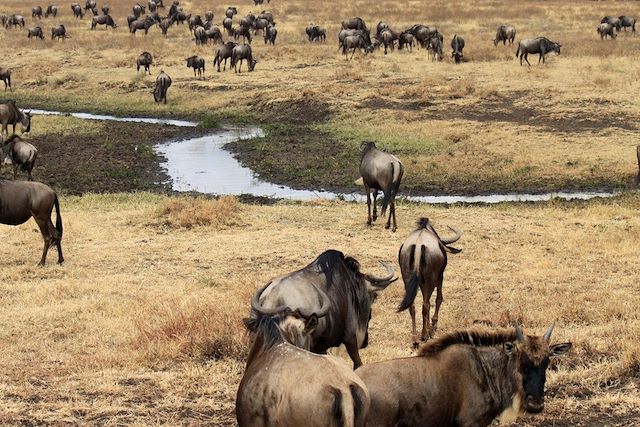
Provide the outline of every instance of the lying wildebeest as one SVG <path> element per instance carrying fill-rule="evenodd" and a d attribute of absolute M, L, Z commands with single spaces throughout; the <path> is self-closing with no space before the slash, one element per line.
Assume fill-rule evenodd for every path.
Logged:
<path fill-rule="evenodd" d="M 92 17 L 91 30 L 95 29 L 97 25 L 105 25 L 105 29 L 110 26 L 114 29 L 117 28 L 117 25 L 113 19 L 110 15 L 98 15 L 100 16 L 96 16 Z"/>
<path fill-rule="evenodd" d="M 367 196 L 368 217 L 367 224 L 371 225 L 373 221 L 377 221 L 377 214 L 376 199 L 379 191 L 382 191 L 384 196 L 382 202 L 381 215 L 384 217 L 387 207 L 390 207 L 389 217 L 387 222 L 385 228 L 389 228 L 393 216 L 393 226 L 392 231 L 396 231 L 397 228 L 395 210 L 395 199 L 400 186 L 404 171 L 403 165 L 397 157 L 376 148 L 375 142 L 366 141 L 361 144 L 361 155 L 360 172 Z M 371 211 L 371 201 L 370 192 L 373 191 L 373 217 Z"/>
<path fill-rule="evenodd" d="M 37 6 L 32 8 L 32 18 L 35 18 L 42 19 L 43 15 L 43 11 L 41 6 Z"/>
<path fill-rule="evenodd" d="M 233 21 L 231 18 L 225 17 L 222 24 L 225 29 L 229 35 L 233 35 Z"/>
<path fill-rule="evenodd" d="M 451 41 L 452 55 L 455 61 L 455 63 L 459 63 L 463 61 L 463 51 L 465 44 L 464 39 L 456 34 Z"/>
<path fill-rule="evenodd" d="M 371 308 L 377 294 L 397 279 L 390 265 L 384 264 L 389 276 L 379 278 L 361 272 L 359 262 L 355 259 L 335 250 L 327 250 L 307 266 L 297 271 L 273 280 L 255 294 L 252 306 L 251 319 L 257 319 L 262 315 L 272 315 L 282 312 L 282 307 L 287 307 L 293 312 L 303 310 L 310 313 L 318 312 L 321 306 L 324 292 L 330 300 L 330 308 L 326 316 L 319 320 L 318 328 L 310 334 L 310 350 L 315 353 L 325 353 L 330 348 L 344 344 L 356 368 L 362 365 L 358 350 L 368 345 L 368 326 L 371 316 Z"/>
<path fill-rule="evenodd" d="M 238 45 L 232 49 L 231 65 L 234 69 L 236 73 L 241 71 L 242 61 L 246 59 L 249 72 L 253 71 L 258 61 L 253 59 L 251 46 L 247 44 Z M 240 63 L 238 68 L 238 62 Z"/>
<path fill-rule="evenodd" d="M 615 39 L 616 38 L 615 27 L 608 23 L 601 23 L 597 28 L 597 33 L 600 35 L 601 39 L 606 39 L 607 36 L 611 38 L 611 39 Z"/>
<path fill-rule="evenodd" d="M 197 71 L 197 77 L 204 77 L 205 67 L 205 61 L 203 58 L 194 55 L 186 59 L 186 64 L 187 68 L 193 68 L 194 74 L 194 79 L 196 76 Z"/>
<path fill-rule="evenodd" d="M 451 238 L 441 238 L 429 222 L 429 218 L 420 218 L 417 224 L 417 229 L 408 236 L 401 246 L 398 255 L 403 280 L 405 288 L 405 295 L 398 308 L 399 312 L 409 308 L 412 324 L 412 333 L 414 349 L 418 347 L 418 339 L 416 323 L 415 299 L 419 288 L 423 296 L 422 313 L 422 330 L 420 338 L 423 342 L 432 337 L 436 330 L 439 316 L 440 307 L 443 300 L 442 290 L 444 271 L 447 264 L 447 252 L 454 253 L 460 253 L 459 249 L 448 246 L 460 239 L 461 233 L 453 229 L 455 236 Z M 437 290 L 435 310 L 429 327 L 430 305 L 430 300 L 433 290 Z"/>
<path fill-rule="evenodd" d="M 135 35 L 137 30 L 144 30 L 144 34 L 147 35 L 150 28 L 158 22 L 148 15 L 145 19 L 139 19 L 131 23 L 130 28 L 130 33 Z"/>
<path fill-rule="evenodd" d="M 133 6 L 132 11 L 133 14 L 137 16 L 135 17 L 138 18 L 143 14 L 144 14 L 146 9 L 145 6 L 142 5 L 138 3 L 137 4 Z"/>
<path fill-rule="evenodd" d="M 430 425 L 443 427 L 466 426 L 486 427 L 498 416 L 502 422 L 514 421 L 522 412 L 539 413 L 544 409 L 544 389 L 547 369 L 550 364 L 550 358 L 566 354 L 573 345 L 569 343 L 550 345 L 553 324 L 543 336 L 524 335 L 518 324 L 515 330 L 496 332 L 461 331 L 451 333 L 429 342 L 421 349 L 419 356 L 368 364 L 355 371 L 365 382 L 371 397 L 371 405 L 367 422 L 368 427 L 387 426 L 404 426 L 408 427 Z"/>
<path fill-rule="evenodd" d="M 243 38 L 243 42 L 249 41 L 248 42 L 250 45 L 251 41 L 251 34 L 250 29 L 251 28 L 240 25 L 237 29 L 233 29 L 233 35 L 234 39 L 238 40 L 241 35 Z"/>
<path fill-rule="evenodd" d="M 95 0 L 86 0 L 84 9 L 86 10 L 90 10 L 96 8 L 97 6 L 97 4 Z"/>
<path fill-rule="evenodd" d="M 398 49 L 401 50 L 406 46 L 408 46 L 410 51 L 412 51 L 412 49 L 415 43 L 415 39 L 413 35 L 411 33 L 407 32 L 403 32 L 399 35 L 398 42 Z"/>
<path fill-rule="evenodd" d="M 7 68 L 0 67 L 0 80 L 4 81 L 5 87 L 5 91 L 6 91 L 8 87 L 12 92 L 11 83 L 11 70 Z M 35 27 L 38 28 L 40 27 Z"/>
<path fill-rule="evenodd" d="M 198 26 L 204 27 L 204 24 L 200 15 L 196 15 L 194 16 L 190 16 L 188 20 L 188 26 L 190 31 L 192 31 Z"/>
<path fill-rule="evenodd" d="M 220 66 L 223 59 L 224 61 L 224 65 L 223 70 L 227 69 L 226 68 L 227 59 L 230 59 L 232 56 L 233 50 L 237 43 L 229 41 L 224 44 L 218 47 L 214 58 L 213 65 L 216 66 L 217 64 L 217 71 L 220 72 Z"/>
<path fill-rule="evenodd" d="M 618 17 L 620 24 L 620 26 L 626 31 L 628 27 L 632 27 L 632 32 L 636 31 L 635 27 L 636 23 L 636 19 L 635 17 L 623 16 L 625 15 Z"/>
<path fill-rule="evenodd" d="M 23 16 L 21 15 L 13 14 L 9 16 L 5 25 L 6 28 L 17 27 L 24 28 L 25 24 L 25 21 Z"/>
<path fill-rule="evenodd" d="M 264 36 L 265 45 L 266 44 L 270 43 L 273 45 L 275 45 L 277 34 L 277 30 L 275 26 L 271 25 L 269 25 L 266 29 Z"/>
<path fill-rule="evenodd" d="M 47 18 L 50 16 L 56 17 L 58 12 L 58 10 L 57 6 L 53 5 L 48 5 L 46 10 L 45 11 L 45 18 Z"/>
<path fill-rule="evenodd" d="M 60 24 L 56 27 L 51 28 L 51 40 L 57 39 L 60 40 L 60 39 L 64 40 L 67 38 L 65 26 L 62 24 Z"/>
<path fill-rule="evenodd" d="M 61 241 L 63 233 L 63 228 L 57 194 L 51 188 L 42 183 L 25 181 L 11 181 L 0 178 L 0 223 L 8 225 L 21 225 L 33 217 L 38 225 L 44 240 L 43 254 L 39 265 L 44 267 L 49 248 L 55 245 L 58 251 L 58 263 L 62 264 L 64 260 L 61 247 Z M 54 226 L 51 220 L 51 214 L 55 206 L 56 212 L 56 225 Z"/>
<path fill-rule="evenodd" d="M 418 44 L 424 48 L 428 48 L 429 41 L 438 34 L 438 29 L 433 26 L 428 26 L 420 24 L 416 24 L 410 28 L 405 31 L 413 35 Z"/>
<path fill-rule="evenodd" d="M 443 58 L 443 42 L 441 33 L 436 33 L 429 41 L 427 49 L 429 54 L 434 62 L 437 58 L 437 60 L 442 62 Z"/>
<path fill-rule="evenodd" d="M 236 15 L 238 12 L 236 7 L 228 7 L 225 12 L 225 16 L 230 19 L 232 19 L 234 15 Z"/>
<path fill-rule="evenodd" d="M 367 42 L 362 35 L 358 34 L 359 35 L 354 35 L 346 36 L 343 41 L 341 47 L 346 59 L 349 50 L 352 50 L 352 56 L 348 59 L 352 59 L 357 49 L 358 50 L 362 50 L 366 54 L 373 52 L 373 45 Z"/>
<path fill-rule="evenodd" d="M 78 3 L 74 3 L 72 4 L 71 5 L 71 9 L 75 18 L 82 18 L 84 17 L 84 13 L 82 8 Z"/>
<path fill-rule="evenodd" d="M 38 26 L 27 29 L 28 30 L 28 39 L 35 38 L 45 39 L 44 38 L 44 36 L 42 28 Z"/>
<path fill-rule="evenodd" d="M 502 25 L 498 27 L 495 39 L 493 41 L 496 47 L 501 40 L 505 46 L 508 40 L 511 46 L 514 41 L 516 34 L 516 29 L 512 26 Z"/>
<path fill-rule="evenodd" d="M 247 328 L 254 336 L 244 374 L 236 396 L 236 416 L 239 427 L 264 427 L 268 426 L 289 427 L 308 427 L 343 426 L 364 427 L 370 403 L 370 397 L 361 379 L 340 361 L 330 356 L 309 353 L 309 336 L 315 332 L 320 318 L 327 314 L 329 302 L 326 307 L 319 308 L 319 312 L 308 312 L 303 309 L 296 311 L 283 307 L 282 312 L 274 315 L 262 315 L 246 321 Z M 298 386 L 302 383 L 306 384 L 303 390 Z"/>
<path fill-rule="evenodd" d="M 400 35 L 395 32 L 389 28 L 385 28 L 380 32 L 379 39 L 384 47 L 384 52 L 386 55 L 389 47 L 393 50 L 395 49 L 395 42 Z"/>
<path fill-rule="evenodd" d="M 151 76 L 150 67 L 153 61 L 152 54 L 146 51 L 139 55 L 136 62 L 137 68 L 137 72 L 139 72 L 141 66 L 144 67 L 143 72 L 144 73 L 148 72 Z"/>
<path fill-rule="evenodd" d="M 154 98 L 155 102 L 160 102 L 164 101 L 165 105 L 167 102 L 167 93 L 168 89 L 171 85 L 172 81 L 170 77 L 162 70 L 161 70 L 156 80 L 156 83 L 154 91 Z"/>
<path fill-rule="evenodd" d="M 342 29 L 348 29 L 363 30 L 368 31 L 368 29 L 363 19 L 362 19 L 358 17 L 355 17 L 341 22 Z"/>
<path fill-rule="evenodd" d="M 2 129 L 0 133 L 8 133 L 8 125 L 12 125 L 13 131 L 12 133 L 15 134 L 15 128 L 18 123 L 20 124 L 22 133 L 26 133 L 30 132 L 32 115 L 30 111 L 25 112 L 20 110 L 16 105 L 14 101 L 9 101 L 4 104 L 0 104 L 0 122 L 2 126 Z"/>
<path fill-rule="evenodd" d="M 600 22 L 601 23 L 607 23 L 611 25 L 616 28 L 617 32 L 621 30 L 621 24 L 620 19 L 612 16 L 604 16 Z"/>
<path fill-rule="evenodd" d="M 534 39 L 525 39 L 520 41 L 516 55 L 516 57 L 520 56 L 520 65 L 522 65 L 523 57 L 529 66 L 531 65 L 527 58 L 529 54 L 539 54 L 539 62 L 545 63 L 545 57 L 548 52 L 555 52 L 560 53 L 561 44 L 552 41 L 544 37 L 539 37 Z"/>
<path fill-rule="evenodd" d="M 17 135 L 13 133 L 5 142 L 0 151 L 2 155 L 1 159 L 8 157 L 13 165 L 14 171 L 14 181 L 17 177 L 18 168 L 19 169 L 28 174 L 28 180 L 32 182 L 32 170 L 35 164 L 38 152 L 36 148 L 31 144 L 23 140 Z"/>

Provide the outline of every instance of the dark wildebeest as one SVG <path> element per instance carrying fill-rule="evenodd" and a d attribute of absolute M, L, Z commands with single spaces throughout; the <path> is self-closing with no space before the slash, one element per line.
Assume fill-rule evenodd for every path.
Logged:
<path fill-rule="evenodd" d="M 620 26 L 626 31 L 628 27 L 632 27 L 632 32 L 636 31 L 635 27 L 636 23 L 636 19 L 635 17 L 623 16 L 625 15 L 618 17 L 620 24 Z"/>
<path fill-rule="evenodd" d="M 141 66 L 144 67 L 143 72 L 144 73 L 148 72 L 150 76 L 151 75 L 150 68 L 151 65 L 153 60 L 151 53 L 150 53 L 146 51 L 139 55 L 136 62 L 137 68 L 137 72 L 139 72 Z"/>
<path fill-rule="evenodd" d="M 42 19 L 43 15 L 43 11 L 41 6 L 37 6 L 33 8 L 32 9 L 32 18 L 35 18 Z"/>
<path fill-rule="evenodd" d="M 153 12 L 157 11 L 157 4 L 155 1 L 151 0 L 149 0 L 148 3 L 147 7 L 149 11 L 149 12 Z"/>
<path fill-rule="evenodd" d="M 146 36 L 150 28 L 158 22 L 148 15 L 145 19 L 139 19 L 131 23 L 130 28 L 130 33 L 135 35 L 137 30 L 144 30 Z"/>
<path fill-rule="evenodd" d="M 420 338 L 424 341 L 432 337 L 436 330 L 440 308 L 443 299 L 442 290 L 444 270 L 447 264 L 447 252 L 459 254 L 460 250 L 449 246 L 460 238 L 461 233 L 455 230 L 455 237 L 442 239 L 426 218 L 421 218 L 418 222 L 418 228 L 408 236 L 401 246 L 398 255 L 403 280 L 405 288 L 405 295 L 399 306 L 398 311 L 409 309 L 412 323 L 412 333 L 414 349 L 418 347 L 418 339 L 416 323 L 415 299 L 419 288 L 423 296 L 422 313 L 422 330 Z M 437 290 L 435 310 L 429 327 L 430 305 L 430 300 L 433 290 Z"/>
<path fill-rule="evenodd" d="M 158 25 L 161 28 L 162 34 L 166 36 L 168 32 L 168 30 L 174 22 L 172 17 L 169 17 L 162 19 Z"/>
<path fill-rule="evenodd" d="M 607 23 L 611 25 L 616 28 L 617 32 L 621 30 L 621 24 L 620 19 L 612 16 L 604 16 L 600 22 L 601 23 Z"/>
<path fill-rule="evenodd" d="M 44 39 L 44 36 L 42 28 L 38 26 L 36 26 L 28 29 L 28 37 L 29 39 L 33 38 L 37 38 Z"/>
<path fill-rule="evenodd" d="M 13 165 L 14 171 L 14 181 L 17 177 L 18 168 L 27 173 L 29 182 L 33 180 L 32 175 L 32 170 L 35 164 L 38 152 L 36 148 L 31 144 L 22 140 L 18 135 L 13 134 L 6 140 L 2 149 L 2 159 L 8 157 Z"/>
<path fill-rule="evenodd" d="M 395 49 L 395 41 L 398 39 L 399 35 L 395 32 L 389 28 L 384 28 L 380 33 L 378 39 L 384 47 L 384 52 L 386 55 L 389 47 L 393 50 Z"/>
<path fill-rule="evenodd" d="M 74 3 L 72 4 L 71 5 L 71 9 L 75 18 L 82 18 L 84 17 L 84 13 L 82 8 L 78 3 Z"/>
<path fill-rule="evenodd" d="M 97 8 L 97 4 L 95 0 L 86 0 L 84 9 L 86 10 L 90 10 L 96 8 Z"/>
<path fill-rule="evenodd" d="M 496 47 L 501 40 L 505 46 L 508 40 L 511 46 L 514 41 L 516 34 L 516 29 L 512 26 L 502 25 L 498 27 L 495 39 L 493 41 Z"/>
<path fill-rule="evenodd" d="M 362 365 L 358 350 L 368 345 L 368 327 L 371 317 L 372 305 L 377 295 L 396 279 L 390 264 L 383 264 L 388 273 L 387 277 L 379 278 L 361 272 L 359 262 L 355 259 L 335 250 L 327 250 L 307 266 L 295 272 L 276 278 L 255 294 L 251 318 L 256 320 L 261 313 L 275 314 L 283 307 L 287 307 L 294 312 L 299 309 L 309 312 L 317 312 L 321 306 L 323 292 L 330 298 L 330 309 L 326 316 L 320 320 L 317 328 L 311 335 L 310 350 L 315 353 L 325 353 L 330 348 L 344 344 L 356 368 Z"/>
<path fill-rule="evenodd" d="M 137 17 L 135 15 L 131 14 L 127 16 L 127 21 L 129 29 L 131 29 L 131 24 L 137 20 Z"/>
<path fill-rule="evenodd" d="M 192 31 L 198 26 L 204 27 L 204 24 L 200 15 L 196 15 L 194 16 L 190 16 L 188 20 L 188 26 L 190 31 Z"/>
<path fill-rule="evenodd" d="M 247 44 L 238 45 L 232 49 L 231 65 L 234 69 L 236 73 L 241 71 L 242 61 L 246 60 L 249 72 L 253 71 L 258 61 L 253 59 L 251 46 Z"/>
<path fill-rule="evenodd" d="M 191 14 L 187 14 L 186 12 L 182 11 L 178 11 L 177 13 L 172 16 L 174 21 L 177 24 L 183 24 L 184 22 L 189 20 L 191 16 Z"/>
<path fill-rule="evenodd" d="M 8 16 L 5 14 L 0 14 L 0 25 L 1 23 L 3 27 L 5 26 L 8 20 Z"/>
<path fill-rule="evenodd" d="M 65 26 L 61 24 L 56 27 L 51 28 L 51 40 L 57 39 L 60 40 L 60 39 L 64 40 L 67 38 Z"/>
<path fill-rule="evenodd" d="M 545 63 L 545 57 L 548 52 L 556 52 L 560 54 L 561 45 L 544 37 L 539 37 L 534 39 L 525 39 L 520 41 L 516 55 L 516 57 L 520 56 L 520 65 L 522 65 L 523 57 L 529 66 L 531 65 L 527 58 L 529 54 L 539 54 L 539 62 Z"/>
<path fill-rule="evenodd" d="M 117 25 L 113 19 L 110 15 L 98 15 L 100 16 L 96 16 L 92 17 L 91 30 L 95 29 L 97 25 L 105 25 L 105 29 L 110 26 L 114 29 L 117 28 Z"/>
<path fill-rule="evenodd" d="M 233 35 L 233 21 L 231 18 L 225 17 L 222 24 L 225 29 L 229 35 Z"/>
<path fill-rule="evenodd" d="M 270 11 L 264 10 L 255 18 L 260 19 L 264 19 L 266 20 L 273 25 L 275 25 L 275 21 L 274 20 L 273 15 Z"/>
<path fill-rule="evenodd" d="M 138 3 L 132 7 L 132 12 L 138 19 L 142 14 L 144 14 L 146 9 L 145 6 L 142 5 Z"/>
<path fill-rule="evenodd" d="M 408 427 L 429 425 L 442 427 L 471 426 L 484 427 L 490 425 L 498 416 L 503 423 L 514 421 L 522 412 L 539 413 L 544 409 L 544 389 L 547 369 L 550 364 L 550 358 L 566 354 L 573 345 L 569 343 L 550 345 L 553 324 L 543 336 L 524 335 L 518 324 L 514 330 L 495 332 L 464 331 L 454 332 L 429 342 L 421 349 L 419 356 L 368 364 L 355 371 L 365 382 L 371 396 L 371 405 L 367 422 L 368 427 L 404 426 Z"/>
<path fill-rule="evenodd" d="M 193 30 L 194 38 L 196 45 L 202 45 L 207 43 L 208 39 L 206 34 L 206 30 L 202 26 L 198 26 Z"/>
<path fill-rule="evenodd" d="M 110 13 L 110 7 L 108 5 L 104 5 L 101 9 L 102 14 L 105 15 L 109 15 Z"/>
<path fill-rule="evenodd" d="M 9 101 L 4 104 L 0 104 L 0 122 L 2 125 L 2 129 L 1 133 L 8 133 L 8 125 L 12 125 L 14 135 L 15 133 L 15 128 L 18 123 L 20 124 L 22 133 L 26 133 L 30 132 L 32 115 L 29 111 L 25 112 L 22 111 L 16 106 L 15 101 Z"/>
<path fill-rule="evenodd" d="M 214 58 L 213 65 L 216 66 L 217 64 L 217 71 L 220 72 L 220 66 L 223 59 L 224 61 L 224 65 L 223 70 L 227 69 L 226 68 L 227 59 L 229 59 L 232 57 L 232 53 L 234 48 L 237 44 L 231 41 L 229 41 L 224 44 L 218 47 Z"/>
<path fill-rule="evenodd" d="M 434 60 L 443 61 L 443 42 L 441 33 L 436 33 L 436 35 L 432 37 L 429 41 L 427 49 L 428 53 L 431 57 L 433 62 Z"/>
<path fill-rule="evenodd" d="M 189 68 L 193 68 L 194 72 L 194 79 L 196 76 L 197 71 L 197 77 L 204 77 L 205 67 L 205 61 L 203 58 L 194 55 L 186 59 L 186 66 Z"/>
<path fill-rule="evenodd" d="M 397 157 L 376 148 L 375 142 L 367 141 L 362 143 L 361 148 L 361 155 L 360 172 L 367 196 L 368 218 L 367 224 L 371 225 L 372 221 L 376 221 L 377 217 L 376 199 L 379 191 L 382 191 L 384 196 L 382 202 L 381 215 L 384 217 L 387 207 L 390 207 L 389 217 L 387 222 L 385 228 L 389 229 L 393 216 L 393 226 L 392 231 L 396 231 L 397 228 L 395 210 L 395 198 L 399 190 L 404 171 L 403 165 Z M 373 191 L 373 217 L 371 210 L 371 201 L 370 192 Z"/>
<path fill-rule="evenodd" d="M 355 35 L 350 35 L 346 36 L 342 42 L 341 49 L 346 58 L 349 50 L 352 50 L 352 56 L 348 59 L 352 59 L 354 55 L 357 50 L 363 50 L 367 54 L 373 52 L 373 45 L 367 42 L 364 36 L 360 34 Z"/>
<path fill-rule="evenodd" d="M 5 87 L 5 91 L 6 91 L 8 87 L 12 92 L 11 81 L 11 70 L 7 68 L 0 67 L 0 80 L 4 81 Z"/>
<path fill-rule="evenodd" d="M 264 34 L 266 29 L 270 24 L 271 23 L 267 20 L 262 18 L 256 18 L 253 22 L 251 27 L 254 31 L 254 35 L 256 35 L 259 30 L 263 32 L 263 36 Z"/>
<path fill-rule="evenodd" d="M 238 12 L 236 7 L 228 7 L 226 10 L 225 15 L 227 18 L 232 19 L 234 15 L 236 15 Z"/>
<path fill-rule="evenodd" d="M 414 35 L 408 32 L 403 32 L 399 35 L 398 42 L 398 49 L 401 50 L 406 46 L 408 46 L 410 51 L 412 51 L 412 49 L 415 43 L 415 40 Z"/>
<path fill-rule="evenodd" d="M 251 304 L 257 312 L 256 318 L 246 320 L 246 328 L 254 335 L 246 366 L 236 397 L 236 416 L 239 427 L 264 427 L 268 426 L 289 427 L 317 427 L 334 426 L 364 427 L 370 403 L 370 397 L 361 379 L 349 368 L 334 357 L 309 353 L 310 337 L 317 329 L 319 320 L 327 314 L 330 303 L 323 292 L 326 304 L 316 312 L 309 312 L 303 309 L 294 311 L 284 306 L 275 315 L 261 314 L 259 303 Z M 300 380 L 305 383 L 304 391 L 299 388 Z"/>
<path fill-rule="evenodd" d="M 47 18 L 50 16 L 56 17 L 58 12 L 58 10 L 57 6 L 53 5 L 48 5 L 46 10 L 45 11 L 45 18 Z"/>
<path fill-rule="evenodd" d="M 169 11 L 168 15 L 171 16 L 175 15 L 181 8 L 179 7 L 179 3 L 180 4 L 178 0 L 174 0 L 171 5 Z"/>
<path fill-rule="evenodd" d="M 380 36 L 383 30 L 390 28 L 389 25 L 382 21 L 379 21 L 379 22 L 376 27 L 376 38 L 380 40 Z"/>
<path fill-rule="evenodd" d="M 597 32 L 600 36 L 602 40 L 607 38 L 607 36 L 611 38 L 611 39 L 615 39 L 616 38 L 615 27 L 608 23 L 601 23 L 597 28 Z"/>
<path fill-rule="evenodd" d="M 243 38 L 243 42 L 249 41 L 248 42 L 250 45 L 251 41 L 251 34 L 250 29 L 251 28 L 240 25 L 237 29 L 233 29 L 233 35 L 234 39 L 238 40 L 241 35 Z"/>
<path fill-rule="evenodd" d="M 206 11 L 205 14 L 205 20 L 208 21 L 213 21 L 214 17 L 214 12 L 212 11 Z"/>
<path fill-rule="evenodd" d="M 265 45 L 266 44 L 270 43 L 273 45 L 275 45 L 277 34 L 277 30 L 275 26 L 271 25 L 269 25 L 266 29 L 264 36 Z"/>
<path fill-rule="evenodd" d="M 454 59 L 455 63 L 459 63 L 463 61 L 463 51 L 465 44 L 464 39 L 456 34 L 451 41 L 452 55 L 451 55 Z"/>
<path fill-rule="evenodd" d="M 161 70 L 156 80 L 156 83 L 154 91 L 154 98 L 155 102 L 160 102 L 164 101 L 165 105 L 167 102 L 167 93 L 168 89 L 171 85 L 172 81 L 170 77 L 162 70 Z"/>
<path fill-rule="evenodd" d="M 17 27 L 19 27 L 24 28 L 25 24 L 25 21 L 23 16 L 15 14 L 13 14 L 9 16 L 5 25 L 6 28 Z"/>
<path fill-rule="evenodd" d="M 8 225 L 21 225 L 33 217 L 38 225 L 44 240 L 43 254 L 39 265 L 44 267 L 49 248 L 55 245 L 58 251 L 58 263 L 62 264 L 64 260 L 61 247 L 63 228 L 57 194 L 51 188 L 42 183 L 25 181 L 11 181 L 0 178 L 0 223 Z M 54 226 L 51 220 L 51 214 L 55 206 L 56 212 L 56 225 Z"/>
<path fill-rule="evenodd" d="M 310 25 L 306 27 L 305 31 L 307 35 L 309 41 L 312 42 L 318 40 L 326 40 L 326 30 L 323 29 L 316 25 L 310 24 Z"/>
<path fill-rule="evenodd" d="M 218 27 L 213 27 L 205 30 L 205 36 L 207 41 L 212 40 L 216 43 L 224 43 L 221 31 Z"/>
<path fill-rule="evenodd" d="M 428 26 L 420 24 L 416 24 L 410 28 L 405 31 L 413 35 L 418 44 L 424 48 L 428 48 L 429 41 L 438 34 L 438 29 L 433 26 Z"/>
<path fill-rule="evenodd" d="M 358 17 L 355 17 L 341 22 L 342 29 L 351 29 L 368 31 L 368 29 L 363 19 L 362 19 Z"/>
<path fill-rule="evenodd" d="M 239 24 L 240 26 L 244 26 L 250 28 L 251 28 L 256 18 L 252 13 L 249 13 L 249 14 L 242 18 L 241 19 Z"/>

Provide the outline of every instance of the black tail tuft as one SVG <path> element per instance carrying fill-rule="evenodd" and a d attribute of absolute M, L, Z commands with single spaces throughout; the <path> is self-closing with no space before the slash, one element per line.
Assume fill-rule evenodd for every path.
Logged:
<path fill-rule="evenodd" d="M 361 387 L 356 384 L 351 384 L 350 389 L 353 401 L 354 411 L 354 426 L 365 426 L 366 409 L 365 405 L 366 401 L 366 393 Z"/>
<path fill-rule="evenodd" d="M 404 311 L 412 305 L 417 295 L 418 290 L 420 281 L 419 273 L 413 272 L 408 283 L 405 284 L 405 295 L 403 299 L 398 308 L 398 312 Z"/>
<path fill-rule="evenodd" d="M 417 228 L 420 229 L 426 229 L 429 224 L 429 219 L 425 217 L 421 217 L 417 222 Z"/>
<path fill-rule="evenodd" d="M 345 421 L 342 406 L 342 402 L 343 398 L 342 393 L 340 390 L 333 388 L 330 390 L 334 397 L 334 401 L 332 407 L 332 418 L 336 421 L 336 425 L 342 427 L 345 425 Z"/>
<path fill-rule="evenodd" d="M 57 195 L 56 194 L 54 200 L 54 204 L 56 211 L 56 224 L 55 226 L 58 233 L 58 239 L 61 240 L 63 235 L 63 227 L 60 210 L 59 203 Z"/>

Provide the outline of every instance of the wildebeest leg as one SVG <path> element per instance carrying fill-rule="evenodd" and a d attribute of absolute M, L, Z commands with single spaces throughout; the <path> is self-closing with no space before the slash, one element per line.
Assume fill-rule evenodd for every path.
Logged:
<path fill-rule="evenodd" d="M 354 370 L 363 365 L 361 359 L 359 355 L 358 347 L 357 343 L 351 342 L 345 342 L 345 346 L 350 357 L 353 361 L 354 366 Z"/>
<path fill-rule="evenodd" d="M 35 219 L 38 225 L 44 240 L 44 245 L 43 252 L 41 260 L 38 265 L 41 266 L 45 265 L 47 255 L 49 247 L 52 245 L 53 239 L 52 233 L 55 229 L 50 219 L 50 211 L 49 216 L 43 219 L 38 217 L 34 215 L 34 219 Z"/>
<path fill-rule="evenodd" d="M 437 285 L 437 294 L 436 299 L 435 310 L 434 314 L 432 318 L 432 334 L 436 332 L 439 313 L 440 307 L 443 301 L 442 287 L 443 281 L 443 275 L 440 275 Z"/>
<path fill-rule="evenodd" d="M 412 325 L 412 331 L 413 345 L 414 349 L 417 349 L 419 345 L 418 340 L 417 331 L 416 318 L 416 314 L 415 303 L 412 303 L 409 307 L 409 313 L 411 317 Z"/>
<path fill-rule="evenodd" d="M 526 61 L 530 68 L 531 65 L 529 61 L 528 60 L 528 53 L 525 53 L 524 56 L 525 61 Z"/>
<path fill-rule="evenodd" d="M 538 63 L 540 64 L 541 60 L 544 65 L 544 56 L 542 52 L 539 55 L 539 61 Z"/>
<path fill-rule="evenodd" d="M 373 189 L 373 215 L 372 220 L 375 222 L 377 219 L 377 210 L 376 201 L 379 189 Z"/>
<path fill-rule="evenodd" d="M 423 322 L 421 336 L 421 340 L 424 341 L 431 337 L 432 331 L 428 326 L 429 322 L 430 306 L 430 299 L 434 289 L 432 286 L 427 289 L 426 295 L 423 291 L 423 305 L 422 310 Z"/>
<path fill-rule="evenodd" d="M 16 163 L 14 163 L 13 166 L 14 171 L 13 178 L 15 181 L 17 178 L 18 164 Z"/>
<path fill-rule="evenodd" d="M 355 53 L 357 48 L 355 47 L 354 46 L 352 54 L 350 59 L 352 59 Z"/>
<path fill-rule="evenodd" d="M 397 228 L 396 218 L 395 211 L 395 199 L 393 199 L 390 204 L 390 212 L 389 217 L 393 216 L 393 223 L 392 232 L 396 232 Z"/>
<path fill-rule="evenodd" d="M 370 189 L 365 182 L 364 187 L 365 185 L 365 190 L 367 197 L 368 218 L 367 225 L 371 225 L 372 224 L 371 207 L 371 202 Z"/>

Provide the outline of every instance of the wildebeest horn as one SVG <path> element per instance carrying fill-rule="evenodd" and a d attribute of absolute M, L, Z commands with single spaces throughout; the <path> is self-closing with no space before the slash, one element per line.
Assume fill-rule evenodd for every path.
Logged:
<path fill-rule="evenodd" d="M 463 233 L 455 228 L 449 227 L 448 228 L 455 233 L 455 236 L 450 238 L 442 238 L 440 239 L 442 243 L 446 245 L 451 244 L 457 241 L 461 237 Z"/>
<path fill-rule="evenodd" d="M 545 333 L 543 337 L 543 341 L 547 342 L 550 340 L 555 324 L 555 320 L 549 327 Z"/>
<path fill-rule="evenodd" d="M 516 336 L 518 341 L 523 342 L 525 341 L 525 338 L 521 328 L 518 322 L 515 323 Z"/>
<path fill-rule="evenodd" d="M 397 277 L 394 278 L 395 274 L 393 269 L 389 263 L 385 262 L 380 262 L 385 268 L 389 276 L 381 277 L 376 277 L 372 275 L 367 275 L 367 277 L 374 287 L 381 289 L 383 289 L 398 279 Z"/>
<path fill-rule="evenodd" d="M 260 302 L 260 297 L 266 288 L 272 284 L 270 282 L 255 293 L 252 299 L 251 304 L 251 308 L 255 311 L 261 314 L 271 316 L 288 309 L 288 307 L 284 306 L 280 306 L 273 308 L 269 309 L 262 306 Z"/>
<path fill-rule="evenodd" d="M 319 318 L 324 317 L 328 312 L 331 306 L 331 302 L 327 294 L 322 290 L 313 284 L 312 285 L 318 293 L 320 297 L 320 310 L 316 312 L 306 310 L 302 308 L 299 308 L 298 311 L 304 318 L 308 319 L 311 315 L 315 314 Z"/>
<path fill-rule="evenodd" d="M 260 301 L 260 297 L 266 288 L 270 286 L 272 282 L 270 282 L 255 293 L 251 302 L 251 308 L 258 313 L 268 316 L 272 316 L 280 313 L 291 312 L 291 308 L 285 305 L 280 306 L 273 308 L 266 308 L 261 305 Z M 320 318 L 326 315 L 330 308 L 331 302 L 326 293 L 312 284 L 317 291 L 320 297 L 320 310 L 316 312 L 310 311 L 301 308 L 297 310 L 303 317 L 308 318 L 313 314 Z"/>

